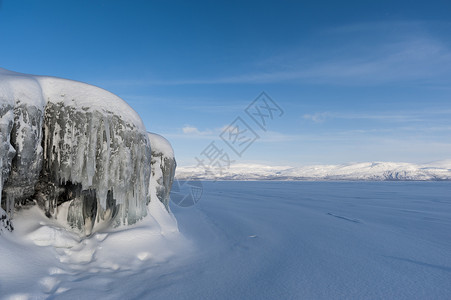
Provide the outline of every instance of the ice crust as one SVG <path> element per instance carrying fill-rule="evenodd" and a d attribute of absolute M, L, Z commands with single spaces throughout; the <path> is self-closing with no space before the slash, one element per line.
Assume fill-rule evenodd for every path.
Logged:
<path fill-rule="evenodd" d="M 146 216 L 147 206 L 151 200 L 151 144 L 143 122 L 135 111 L 124 101 L 110 92 L 88 84 L 52 77 L 27 75 L 0 69 L 0 204 L 12 218 L 15 204 L 36 201 L 49 217 L 58 218 L 58 210 L 62 203 L 69 202 L 66 206 L 66 220 L 60 220 L 76 231 L 88 235 L 100 227 L 132 224 Z M 158 157 L 153 158 L 154 169 L 161 170 L 153 182 L 162 186 L 155 187 L 157 196 L 168 210 L 169 191 L 175 171 L 175 159 L 165 151 L 157 151 Z M 154 141 L 155 150 L 163 139 L 162 147 L 172 149 L 167 141 L 162 138 Z"/>

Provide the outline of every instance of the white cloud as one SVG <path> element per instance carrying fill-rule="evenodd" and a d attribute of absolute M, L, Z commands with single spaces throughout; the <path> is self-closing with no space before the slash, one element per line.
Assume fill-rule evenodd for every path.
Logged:
<path fill-rule="evenodd" d="M 186 126 L 182 129 L 185 134 L 198 134 L 201 132 L 195 127 L 190 126 Z"/>
<path fill-rule="evenodd" d="M 328 118 L 331 114 L 327 112 L 322 112 L 320 113 L 308 114 L 304 114 L 303 117 L 304 119 L 312 121 L 315 123 L 320 123 L 324 122 L 326 118 Z"/>
<path fill-rule="evenodd" d="M 188 125 L 187 125 L 182 128 L 183 133 L 187 135 L 198 135 L 205 136 L 210 135 L 213 133 L 212 131 L 208 129 L 203 131 L 200 130 L 196 127 Z"/>

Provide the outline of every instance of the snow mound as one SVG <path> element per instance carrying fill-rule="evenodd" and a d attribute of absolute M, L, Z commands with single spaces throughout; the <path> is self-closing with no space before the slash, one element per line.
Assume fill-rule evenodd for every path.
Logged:
<path fill-rule="evenodd" d="M 130 275 L 141 278 L 140 284 L 146 281 L 145 276 L 161 273 L 159 266 L 178 265 L 177 261 L 191 251 L 192 245 L 178 232 L 176 222 L 170 218 L 163 204 L 158 201 L 152 201 L 152 206 L 148 208 L 148 214 L 140 222 L 130 226 L 126 230 L 108 229 L 93 233 L 88 239 L 69 231 L 56 220 L 47 218 L 42 210 L 35 206 L 17 211 L 15 218 L 17 225 L 13 232 L 7 232 L 0 236 L 0 275 L 1 299 L 41 299 L 56 298 L 75 299 L 87 294 L 89 299 L 96 295 L 100 298 L 104 297 L 107 290 L 123 293 L 133 293 L 132 288 L 124 292 L 121 283 L 132 282 Z M 165 223 L 159 223 L 156 219 L 165 219 Z"/>
<path fill-rule="evenodd" d="M 157 154 L 161 154 L 169 158 L 174 158 L 174 151 L 170 143 L 167 139 L 160 135 L 155 133 L 148 132 L 148 137 L 150 142 L 152 146 L 152 152 L 156 153 Z"/>

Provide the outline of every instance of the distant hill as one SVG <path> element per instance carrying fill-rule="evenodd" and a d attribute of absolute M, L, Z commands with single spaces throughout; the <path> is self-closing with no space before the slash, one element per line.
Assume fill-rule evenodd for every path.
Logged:
<path fill-rule="evenodd" d="M 223 169 L 222 172 L 210 173 L 206 173 L 204 168 L 198 167 L 178 167 L 176 171 L 176 178 L 180 180 L 194 179 L 211 180 L 304 180 L 332 180 L 373 181 L 414 181 L 419 180 L 424 181 L 447 180 L 451 180 L 451 160 L 444 160 L 423 164 L 419 164 L 395 162 L 374 162 L 352 163 L 337 165 L 315 165 L 299 167 L 277 166 L 270 166 L 258 164 L 236 164 L 232 165 L 227 169 Z"/>

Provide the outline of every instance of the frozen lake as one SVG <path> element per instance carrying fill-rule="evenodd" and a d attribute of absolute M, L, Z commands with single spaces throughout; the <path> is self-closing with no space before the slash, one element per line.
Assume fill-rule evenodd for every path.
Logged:
<path fill-rule="evenodd" d="M 165 285 L 149 291 L 149 295 L 192 299 L 199 298 L 246 299 L 355 298 L 373 298 L 410 299 L 415 298 L 442 299 L 451 297 L 451 182 L 203 182 L 203 197 L 195 207 L 184 209 L 172 206 L 182 233 L 197 244 L 199 250 L 190 263 L 175 274 L 167 275 L 176 279 Z"/>
<path fill-rule="evenodd" d="M 0 239 L 0 299 L 451 299 L 451 182 L 265 182 L 203 182 L 203 195 L 197 205 L 185 209 L 171 204 L 183 237 L 177 232 L 165 232 L 150 218 L 125 230 L 95 234 L 88 239 L 78 242 L 60 228 L 54 226 L 39 209 L 24 210 L 16 216 L 16 230 Z"/>

